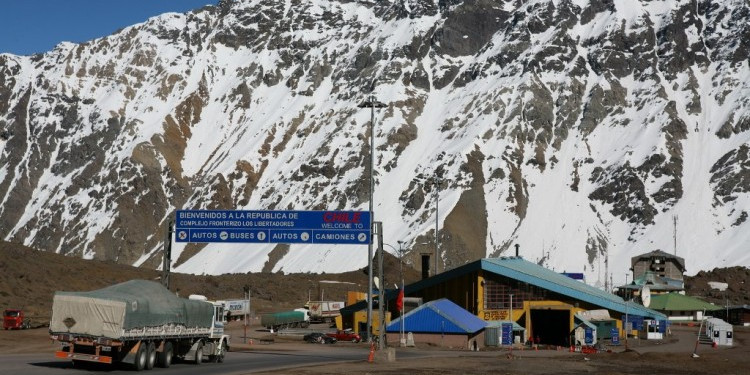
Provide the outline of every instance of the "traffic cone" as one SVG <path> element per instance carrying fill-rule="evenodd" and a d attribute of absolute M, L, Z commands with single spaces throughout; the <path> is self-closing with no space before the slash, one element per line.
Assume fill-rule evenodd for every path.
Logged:
<path fill-rule="evenodd" d="M 372 342 L 368 357 L 368 362 L 371 363 L 374 361 L 375 348 L 375 344 L 373 343 Z"/>

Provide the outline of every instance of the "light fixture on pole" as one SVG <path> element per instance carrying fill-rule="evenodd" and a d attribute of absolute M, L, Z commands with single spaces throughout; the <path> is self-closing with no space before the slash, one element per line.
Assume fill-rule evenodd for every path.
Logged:
<path fill-rule="evenodd" d="M 369 200 L 370 228 L 370 234 L 374 233 L 374 221 L 375 221 L 373 209 L 374 195 L 374 175 L 373 175 L 375 163 L 375 118 L 374 114 L 375 108 L 383 108 L 387 106 L 384 103 L 377 101 L 374 96 L 374 92 L 371 92 L 368 99 L 358 105 L 358 108 L 371 108 L 370 137 L 370 147 Z M 372 332 L 372 306 L 373 284 L 373 237 L 372 234 L 368 246 L 368 292 L 367 299 L 368 303 L 367 314 L 367 341 L 372 342 L 371 334 Z"/>

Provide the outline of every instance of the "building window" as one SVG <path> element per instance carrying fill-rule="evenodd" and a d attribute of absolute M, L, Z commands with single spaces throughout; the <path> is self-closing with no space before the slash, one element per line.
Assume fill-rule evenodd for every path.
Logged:
<path fill-rule="evenodd" d="M 518 282 L 514 280 L 506 280 L 502 281 L 487 279 L 484 285 L 484 309 L 489 310 L 510 309 L 511 295 L 512 294 L 513 309 L 522 309 L 524 301 L 529 301 L 542 300 L 546 299 L 547 291 L 532 285 Z"/>

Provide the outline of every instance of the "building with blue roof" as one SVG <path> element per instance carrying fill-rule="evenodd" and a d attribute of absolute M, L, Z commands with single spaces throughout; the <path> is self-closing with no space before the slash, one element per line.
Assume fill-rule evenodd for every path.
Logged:
<path fill-rule="evenodd" d="M 523 340 L 533 339 L 543 344 L 567 346 L 576 323 L 573 318 L 578 311 L 606 309 L 616 321 L 618 329 L 622 330 L 622 321 L 627 314 L 647 319 L 666 320 L 666 315 L 631 301 L 627 302 L 620 297 L 548 269 L 519 257 L 502 257 L 481 259 L 406 286 L 404 295 L 419 298 L 427 302 L 447 298 L 464 310 L 484 321 L 511 320 L 525 328 Z M 399 311 L 391 310 L 395 317 Z M 386 298 L 395 298 L 395 294 Z M 388 305 L 395 306 L 395 302 Z"/>
<path fill-rule="evenodd" d="M 484 340 L 484 332 L 487 322 L 470 313 L 450 300 L 445 298 L 428 302 L 392 321 L 386 328 L 388 342 L 398 342 L 402 321 L 404 325 L 404 332 L 412 334 L 415 342 L 426 343 L 444 347 L 465 348 L 477 348 L 483 346 Z"/>

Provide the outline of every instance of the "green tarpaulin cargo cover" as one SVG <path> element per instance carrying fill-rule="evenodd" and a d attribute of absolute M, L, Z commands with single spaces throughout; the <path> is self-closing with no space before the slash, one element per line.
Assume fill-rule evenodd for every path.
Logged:
<path fill-rule="evenodd" d="M 55 333 L 68 333 L 115 338 L 121 338 L 125 331 L 141 328 L 171 325 L 182 326 L 189 328 L 210 328 L 213 320 L 213 305 L 209 302 L 179 298 L 159 283 L 143 280 L 132 280 L 101 289 L 87 292 L 56 292 L 54 296 L 50 332 Z"/>

